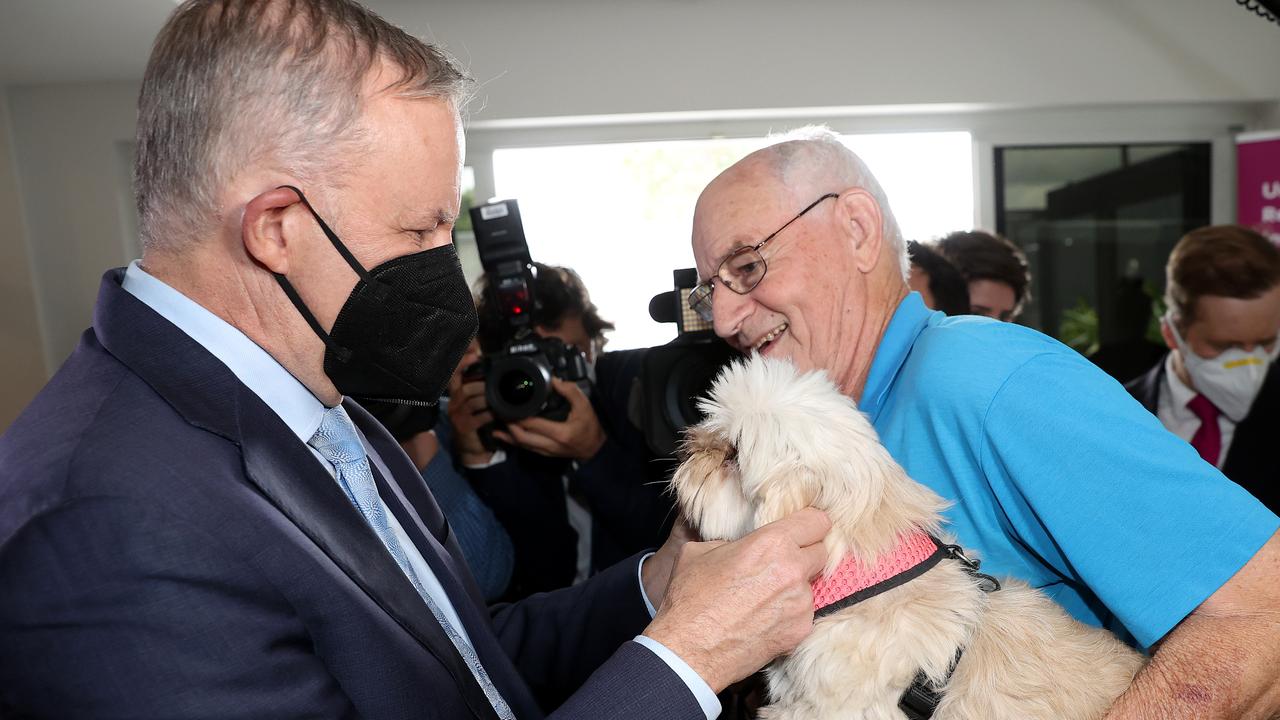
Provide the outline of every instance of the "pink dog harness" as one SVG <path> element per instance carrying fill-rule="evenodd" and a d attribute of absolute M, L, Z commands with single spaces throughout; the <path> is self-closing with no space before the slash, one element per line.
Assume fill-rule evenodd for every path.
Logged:
<path fill-rule="evenodd" d="M 812 583 L 815 620 L 834 613 L 906 583 L 920 576 L 944 559 L 956 559 L 976 581 L 984 592 L 994 592 L 1001 587 L 996 579 L 979 571 L 979 561 L 967 557 L 959 546 L 947 544 L 924 532 L 919 530 L 903 537 L 893 550 L 878 557 L 872 566 L 865 565 L 853 557 L 848 557 L 829 575 L 824 575 Z M 939 691 L 921 671 L 899 701 L 899 707 L 909 720 L 929 720 L 940 701 Z M 962 647 L 957 653 L 947 674 L 948 679 L 962 655 Z"/>
<path fill-rule="evenodd" d="M 812 583 L 815 619 L 828 615 L 899 586 L 923 574 L 946 557 L 960 561 L 968 572 L 980 581 L 984 590 L 990 592 L 999 588 L 999 583 L 993 578 L 978 572 L 979 562 L 966 557 L 958 546 L 945 544 L 923 531 L 917 531 L 903 537 L 893 550 L 878 557 L 873 565 L 867 566 L 850 555 L 829 575 L 822 576 Z"/>
<path fill-rule="evenodd" d="M 874 565 L 866 565 L 850 555 L 829 575 L 823 575 L 812 583 L 815 617 L 824 616 L 908 582 L 934 566 L 945 556 L 944 547 L 931 536 L 923 532 L 918 531 L 902 538 L 894 549 L 877 557 Z"/>

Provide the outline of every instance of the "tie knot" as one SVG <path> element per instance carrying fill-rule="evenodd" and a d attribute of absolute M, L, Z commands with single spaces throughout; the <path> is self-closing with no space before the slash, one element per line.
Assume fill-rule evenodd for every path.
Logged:
<path fill-rule="evenodd" d="M 1187 403 L 1187 407 L 1204 423 L 1215 422 L 1220 414 L 1219 410 L 1207 397 L 1202 394 L 1197 394 Z"/>
<path fill-rule="evenodd" d="M 336 466 L 364 460 L 366 456 L 364 447 L 360 440 L 353 423 L 341 405 L 326 410 L 319 427 L 308 443 L 320 453 L 327 461 Z"/>

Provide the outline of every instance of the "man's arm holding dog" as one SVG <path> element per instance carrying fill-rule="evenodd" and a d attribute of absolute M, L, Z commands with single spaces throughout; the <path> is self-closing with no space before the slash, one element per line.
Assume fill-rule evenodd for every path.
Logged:
<path fill-rule="evenodd" d="M 1244 567 L 1177 626 L 1159 643 L 1148 666 L 1137 676 L 1129 690 L 1121 696 L 1106 716 L 1106 720 L 1208 720 L 1235 718 L 1266 720 L 1280 716 L 1280 608 L 1280 533 L 1275 534 Z"/>

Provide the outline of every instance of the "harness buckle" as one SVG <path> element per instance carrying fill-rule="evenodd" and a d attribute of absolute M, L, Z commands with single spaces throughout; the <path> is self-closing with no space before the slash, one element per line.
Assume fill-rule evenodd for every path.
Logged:
<path fill-rule="evenodd" d="M 943 549 L 951 559 L 959 561 L 967 572 L 979 582 L 980 589 L 984 592 L 994 592 L 999 590 L 1001 586 L 998 580 L 992 576 L 980 572 L 981 560 L 974 558 L 970 559 L 959 545 L 944 545 Z"/>

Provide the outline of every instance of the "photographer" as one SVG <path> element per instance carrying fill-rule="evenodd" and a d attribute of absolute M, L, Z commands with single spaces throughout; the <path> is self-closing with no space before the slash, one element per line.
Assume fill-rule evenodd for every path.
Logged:
<path fill-rule="evenodd" d="M 485 397 L 485 379 L 472 372 L 450 385 L 449 417 L 455 432 L 455 452 L 472 484 L 510 534 L 515 548 L 515 566 L 508 597 L 514 598 L 571 584 L 634 552 L 660 544 L 673 518 L 671 501 L 662 492 L 663 467 L 656 464 L 641 435 L 628 419 L 628 399 L 645 350 L 601 353 L 605 332 L 614 326 L 601 318 L 579 276 L 570 269 L 534 263 L 533 292 L 538 299 L 529 322 L 537 337 L 556 338 L 583 354 L 594 373 L 590 397 L 579 384 L 552 377 L 552 388 L 568 405 L 563 421 L 535 416 L 504 424 L 496 421 Z M 500 353 L 510 338 L 509 324 L 499 303 L 492 300 L 485 277 L 478 297 L 480 349 L 472 348 L 462 362 L 464 368 Z M 486 448 L 481 429 L 491 425 L 493 441 Z"/>

